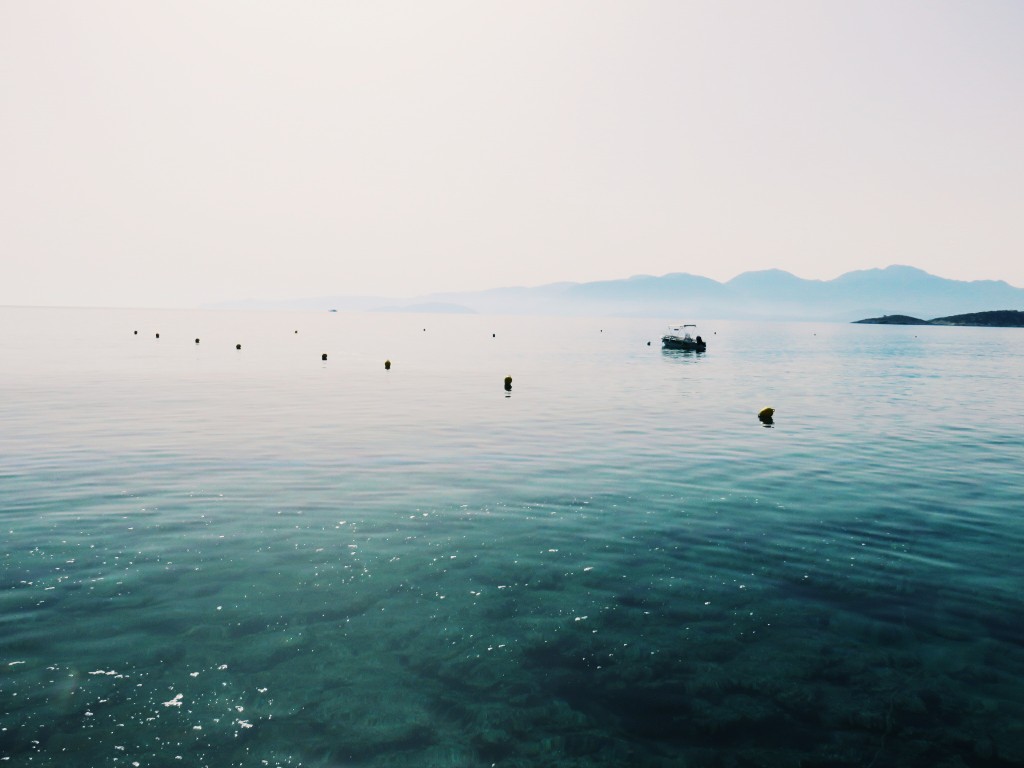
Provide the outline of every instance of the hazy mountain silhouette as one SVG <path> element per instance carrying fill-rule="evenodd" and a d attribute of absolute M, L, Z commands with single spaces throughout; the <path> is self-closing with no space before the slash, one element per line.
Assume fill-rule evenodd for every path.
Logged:
<path fill-rule="evenodd" d="M 518 312 L 515 302 L 533 291 L 545 291 L 531 297 L 545 300 L 551 313 L 594 313 L 669 317 L 681 319 L 719 318 L 847 321 L 867 316 L 900 313 L 930 317 L 1024 306 L 1024 290 L 1000 281 L 960 281 L 941 278 L 907 265 L 849 272 L 831 281 L 803 279 L 778 269 L 744 273 L 725 283 L 689 274 L 671 274 L 660 277 L 638 276 L 623 280 L 557 286 L 549 286 L 539 289 L 521 289 L 525 294 L 491 295 L 447 294 L 449 300 L 472 306 L 480 311 Z"/>
<path fill-rule="evenodd" d="M 582 283 L 558 283 L 535 287 L 497 288 L 479 292 L 441 293 L 407 299 L 356 297 L 336 297 L 268 302 L 233 302 L 220 307 L 363 310 L 448 311 L 518 314 L 588 314 L 659 317 L 671 320 L 742 319 L 815 320 L 853 321 L 860 318 L 896 314 L 930 317 L 1024 307 L 1024 290 L 1000 281 L 960 281 L 941 278 L 910 266 L 892 266 L 882 269 L 857 270 L 828 281 L 803 279 L 782 270 L 750 271 L 724 283 L 692 274 L 674 273 L 658 277 L 641 275 L 625 279 Z"/>

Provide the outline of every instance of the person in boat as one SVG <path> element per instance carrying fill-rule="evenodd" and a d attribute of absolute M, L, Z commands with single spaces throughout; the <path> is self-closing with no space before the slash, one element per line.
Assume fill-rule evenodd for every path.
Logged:
<path fill-rule="evenodd" d="M 695 340 L 698 345 L 703 343 L 703 341 L 700 335 L 697 335 Z"/>

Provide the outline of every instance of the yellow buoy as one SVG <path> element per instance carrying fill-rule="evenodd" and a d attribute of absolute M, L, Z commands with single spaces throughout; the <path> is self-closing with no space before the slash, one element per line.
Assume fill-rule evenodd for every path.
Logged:
<path fill-rule="evenodd" d="M 769 407 L 764 407 L 758 414 L 758 419 L 764 423 L 771 423 L 773 420 L 773 415 L 776 409 Z"/>

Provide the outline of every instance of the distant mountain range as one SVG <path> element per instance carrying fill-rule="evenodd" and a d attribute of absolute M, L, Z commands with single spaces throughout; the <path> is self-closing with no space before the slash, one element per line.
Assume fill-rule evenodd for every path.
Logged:
<path fill-rule="evenodd" d="M 846 322 L 898 312 L 925 317 L 1024 307 L 1024 290 L 1002 281 L 960 281 L 941 278 L 907 265 L 849 272 L 830 281 L 806 280 L 779 269 L 744 273 L 725 283 L 687 273 L 674 273 L 658 277 L 643 275 L 617 280 L 582 283 L 558 283 L 534 287 L 512 287 L 473 292 L 432 294 L 409 299 L 339 296 L 279 301 L 246 301 L 221 304 L 216 308 L 336 310 L 347 311 L 470 312 L 496 314 L 580 314 L 655 317 L 676 321 L 719 319 L 825 320 Z"/>

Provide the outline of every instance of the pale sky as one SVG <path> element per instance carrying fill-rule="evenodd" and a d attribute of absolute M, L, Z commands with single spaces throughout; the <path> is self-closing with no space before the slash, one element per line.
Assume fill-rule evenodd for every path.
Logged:
<path fill-rule="evenodd" d="M 750 269 L 782 268 L 805 278 L 829 279 L 851 270 L 905 263 L 955 279 L 1002 279 L 1024 288 L 1024 4 L 1015 0 L 652 2 L 595 0 L 234 2 L 0 0 L 0 304 L 187 307 L 220 300 L 362 294 L 396 296 L 689 271 L 723 281 Z"/>

